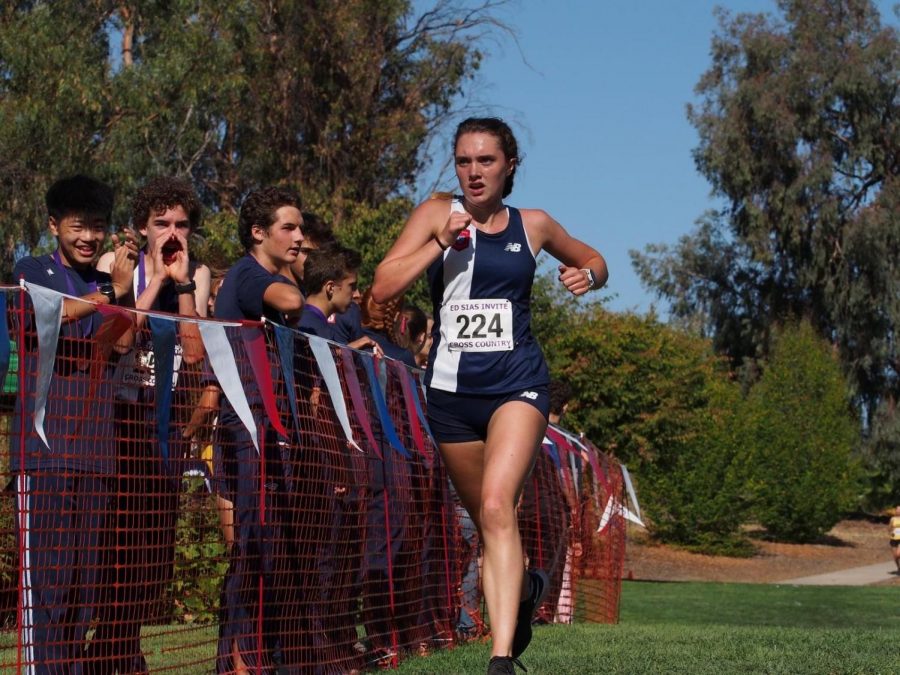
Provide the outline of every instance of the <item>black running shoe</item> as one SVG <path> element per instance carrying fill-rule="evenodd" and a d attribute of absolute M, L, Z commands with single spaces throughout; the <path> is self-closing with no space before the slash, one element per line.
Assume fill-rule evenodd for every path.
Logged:
<path fill-rule="evenodd" d="M 527 673 L 527 670 L 517 658 L 500 656 L 495 656 L 490 659 L 487 671 L 488 675 L 515 675 L 515 666 L 517 666 Z"/>
<path fill-rule="evenodd" d="M 530 595 L 520 603 L 515 631 L 512 644 L 512 657 L 517 658 L 523 653 L 530 643 L 532 638 L 532 629 L 531 622 L 533 615 L 544 599 L 549 588 L 549 578 L 543 570 L 527 570 L 530 581 Z"/>

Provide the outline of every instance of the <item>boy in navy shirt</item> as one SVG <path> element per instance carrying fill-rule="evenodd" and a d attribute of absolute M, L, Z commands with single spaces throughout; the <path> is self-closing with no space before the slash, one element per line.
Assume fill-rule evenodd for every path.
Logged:
<path fill-rule="evenodd" d="M 286 600 L 291 581 L 283 569 L 288 557 L 285 550 L 286 536 L 278 521 L 277 496 L 281 483 L 280 453 L 283 449 L 262 409 L 262 397 L 241 340 L 232 343 L 242 383 L 258 428 L 259 453 L 227 397 L 222 396 L 217 438 L 223 457 L 226 495 L 234 504 L 235 541 L 224 587 L 223 619 L 220 624 L 217 670 L 222 673 L 275 673 L 275 653 L 281 651 L 282 662 L 291 658 L 280 636 L 285 617 L 282 609 L 291 605 Z M 243 204 L 239 215 L 238 235 L 247 253 L 227 273 L 217 294 L 215 311 L 217 319 L 258 321 L 263 318 L 282 324 L 295 322 L 303 305 L 303 296 L 293 280 L 283 274 L 296 259 L 303 241 L 300 201 L 296 194 L 282 188 L 266 188 L 250 193 Z M 265 520 L 262 516 L 260 481 L 261 459 L 265 461 Z M 260 618 L 263 625 L 262 645 L 257 643 L 256 633 Z M 261 604 L 258 591 L 261 578 L 264 596 Z"/>
<path fill-rule="evenodd" d="M 304 284 L 308 294 L 298 327 L 303 332 L 315 335 L 359 349 L 373 347 L 377 344 L 370 338 L 363 336 L 346 343 L 334 323 L 328 317 L 340 317 L 352 307 L 356 307 L 353 297 L 357 290 L 357 270 L 361 261 L 357 252 L 335 243 L 331 243 L 323 247 L 311 249 L 307 254 L 304 269 Z"/>
<path fill-rule="evenodd" d="M 138 247 L 131 236 L 113 238 L 116 245 L 108 273 L 98 272 L 95 265 L 106 237 L 113 204 L 113 189 L 91 178 L 80 175 L 58 181 L 47 191 L 48 229 L 57 240 L 57 249 L 52 254 L 20 259 L 14 269 L 14 278 L 72 296 L 63 300 L 63 321 L 44 416 L 45 443 L 35 429 L 35 392 L 38 367 L 38 347 L 33 324 L 27 325 L 22 363 L 27 381 L 17 400 L 10 438 L 18 439 L 24 431 L 24 448 L 12 445 L 9 464 L 16 481 L 16 523 L 20 550 L 25 550 L 21 602 L 26 672 L 48 672 L 58 669 L 76 675 L 86 672 L 84 657 L 85 638 L 99 598 L 102 531 L 110 525 L 112 512 L 111 484 L 115 471 L 112 374 L 117 351 L 99 349 L 95 339 L 102 322 L 96 306 L 124 301 L 129 295 Z"/>

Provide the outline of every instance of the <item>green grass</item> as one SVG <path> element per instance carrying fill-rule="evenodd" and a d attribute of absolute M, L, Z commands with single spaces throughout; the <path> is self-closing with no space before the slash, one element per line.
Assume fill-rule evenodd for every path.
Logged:
<path fill-rule="evenodd" d="M 731 673 L 781 673 L 786 674 L 855 673 L 876 674 L 900 673 L 900 591 L 895 587 L 808 587 L 738 584 L 625 582 L 619 625 L 580 624 L 536 628 L 534 642 L 523 658 L 530 675 L 581 673 L 680 673 L 720 675 Z M 144 646 L 152 672 L 208 673 L 215 650 L 215 627 L 190 628 L 154 627 L 145 629 Z M 438 652 L 426 658 L 409 658 L 401 664 L 398 674 L 440 673 L 484 674 L 489 652 L 487 645 L 476 644 Z M 8 633 L 0 641 L 0 664 L 8 662 L 14 640 Z"/>
<path fill-rule="evenodd" d="M 531 675 L 577 673 L 682 673 L 720 675 L 727 673 L 900 673 L 900 595 L 896 588 L 799 587 L 760 585 L 685 583 L 684 584 L 624 583 L 620 624 L 615 626 L 583 624 L 537 628 L 532 646 L 522 658 Z M 402 663 L 398 673 L 484 673 L 489 651 L 486 645 L 471 645 Z"/>

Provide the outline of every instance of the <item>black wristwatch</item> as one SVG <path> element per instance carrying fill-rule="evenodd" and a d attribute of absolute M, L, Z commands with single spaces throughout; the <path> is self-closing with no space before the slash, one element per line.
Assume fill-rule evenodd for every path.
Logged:
<path fill-rule="evenodd" d="M 109 304 L 114 305 L 117 303 L 116 293 L 113 285 L 107 282 L 98 284 L 97 289 L 100 293 L 107 297 L 109 301 Z"/>
<path fill-rule="evenodd" d="M 193 293 L 196 288 L 196 282 L 192 279 L 183 284 L 174 283 L 174 287 L 176 294 L 180 294 Z"/>
<path fill-rule="evenodd" d="M 596 288 L 596 280 L 592 269 L 588 268 L 582 268 L 582 272 L 584 273 L 589 284 L 589 290 L 592 290 Z"/>

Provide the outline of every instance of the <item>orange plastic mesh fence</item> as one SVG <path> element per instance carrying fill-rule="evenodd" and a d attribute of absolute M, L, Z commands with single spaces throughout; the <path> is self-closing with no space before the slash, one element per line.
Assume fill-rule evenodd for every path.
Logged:
<path fill-rule="evenodd" d="M 53 291 L 37 296 L 17 287 L 0 287 L 0 383 L 0 466 L 6 487 L 0 506 L 0 671 L 63 673 L 229 672 L 242 663 L 255 672 L 341 672 L 395 666 L 401 658 L 478 637 L 487 631 L 480 588 L 477 532 L 455 497 L 427 426 L 420 374 L 400 364 L 320 341 L 275 324 L 201 322 L 202 349 L 189 344 L 174 316 L 107 307 L 83 321 L 61 321 Z M 617 621 L 624 549 L 623 476 L 617 461 L 582 439 L 551 426 L 520 501 L 520 524 L 528 565 L 547 570 L 552 587 L 536 618 L 543 622 Z"/>

